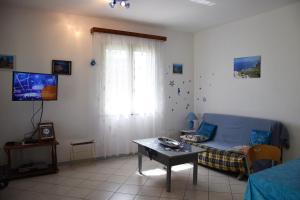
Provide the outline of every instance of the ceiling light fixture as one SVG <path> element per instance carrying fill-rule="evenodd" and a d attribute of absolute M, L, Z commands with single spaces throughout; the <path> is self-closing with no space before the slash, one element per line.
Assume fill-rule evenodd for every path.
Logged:
<path fill-rule="evenodd" d="M 191 0 L 189 1 L 197 3 L 208 6 L 212 6 L 216 5 L 216 3 L 206 0 Z"/>
<path fill-rule="evenodd" d="M 118 4 L 123 7 L 127 8 L 131 7 L 130 6 L 129 0 L 111 0 L 109 4 L 111 8 L 113 8 Z"/>

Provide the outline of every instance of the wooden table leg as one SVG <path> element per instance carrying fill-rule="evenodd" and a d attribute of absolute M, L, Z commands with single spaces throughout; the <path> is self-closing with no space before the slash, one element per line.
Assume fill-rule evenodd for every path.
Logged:
<path fill-rule="evenodd" d="M 193 184 L 196 185 L 197 185 L 197 181 L 198 169 L 198 162 L 196 159 L 193 164 Z"/>
<path fill-rule="evenodd" d="M 54 166 L 56 170 L 58 170 L 57 163 L 57 145 L 54 145 Z"/>
<path fill-rule="evenodd" d="M 51 155 L 52 163 L 51 163 L 53 170 L 55 168 L 54 161 L 55 157 L 54 159 L 54 153 L 55 155 L 54 150 L 54 145 L 51 145 Z"/>
<path fill-rule="evenodd" d="M 167 192 L 171 192 L 171 167 L 169 164 L 167 167 L 167 175 L 166 184 L 166 188 Z"/>
<path fill-rule="evenodd" d="M 142 154 L 140 153 L 138 153 L 138 170 L 141 175 L 142 173 Z"/>

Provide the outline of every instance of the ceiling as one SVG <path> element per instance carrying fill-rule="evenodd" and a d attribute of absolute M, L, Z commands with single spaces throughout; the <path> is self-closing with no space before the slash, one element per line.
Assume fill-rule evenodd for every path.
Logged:
<path fill-rule="evenodd" d="M 206 28 L 223 24 L 269 11 L 300 0 L 210 0 L 216 3 L 216 5 L 210 7 L 194 3 L 189 0 L 130 0 L 131 4 L 131 8 L 129 9 L 115 8 L 113 9 L 108 6 L 108 0 L 0 0 L 1 3 L 20 7 L 32 8 L 49 10 L 90 16 L 105 17 L 120 19 L 167 27 L 176 30 L 188 32 L 196 32 Z"/>

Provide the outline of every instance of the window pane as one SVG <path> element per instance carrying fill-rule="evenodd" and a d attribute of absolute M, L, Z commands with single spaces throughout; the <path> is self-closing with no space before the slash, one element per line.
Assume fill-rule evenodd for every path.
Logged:
<path fill-rule="evenodd" d="M 129 58 L 129 54 L 127 49 L 116 49 L 109 48 L 106 49 L 105 64 L 105 87 L 106 85 L 105 92 L 105 110 L 106 114 L 115 115 L 121 115 L 119 114 L 127 115 L 131 113 L 131 98 L 132 94 L 131 85 L 131 74 Z"/>
<path fill-rule="evenodd" d="M 134 80 L 133 85 L 134 83 L 133 98 L 133 109 L 134 113 L 141 114 L 152 114 L 155 110 L 155 56 L 149 51 L 142 50 L 144 51 L 134 51 L 133 56 L 134 62 Z"/>

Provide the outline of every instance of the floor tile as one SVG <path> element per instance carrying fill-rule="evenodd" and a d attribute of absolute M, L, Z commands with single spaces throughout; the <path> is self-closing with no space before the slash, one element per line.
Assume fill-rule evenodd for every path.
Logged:
<path fill-rule="evenodd" d="M 108 200 L 113 194 L 113 192 L 103 191 L 94 191 L 86 197 L 89 200 Z"/>
<path fill-rule="evenodd" d="M 160 200 L 160 198 L 158 197 L 142 196 L 137 196 L 136 195 L 135 200 Z"/>
<path fill-rule="evenodd" d="M 183 200 L 183 198 L 171 198 L 161 197 L 160 200 Z"/>
<path fill-rule="evenodd" d="M 111 196 L 110 200 L 134 200 L 135 196 L 135 195 L 126 194 L 120 193 L 114 193 L 112 197 Z"/>
<path fill-rule="evenodd" d="M 232 200 L 232 196 L 231 193 L 224 193 L 214 192 L 210 192 L 209 195 L 209 200 Z"/>
<path fill-rule="evenodd" d="M 88 178 L 88 180 L 100 181 L 104 181 L 107 180 L 110 175 L 111 174 L 96 173 L 94 175 Z"/>
<path fill-rule="evenodd" d="M 135 195 L 138 194 L 141 188 L 140 186 L 132 185 L 125 185 L 125 184 L 121 186 L 117 191 L 119 193 L 123 193 Z"/>
<path fill-rule="evenodd" d="M 195 191 L 193 190 L 200 191 L 206 191 L 204 192 L 208 191 L 208 184 L 209 186 L 208 182 L 198 182 L 197 185 L 191 184 L 193 183 L 188 183 L 186 187 L 186 190 L 190 191 L 189 190 Z"/>
<path fill-rule="evenodd" d="M 68 178 L 64 179 L 61 183 L 60 181 L 59 185 L 68 186 L 77 186 L 81 184 L 84 180 L 80 179 L 72 178 Z"/>
<path fill-rule="evenodd" d="M 66 195 L 71 189 L 71 187 L 65 186 L 56 185 L 52 187 L 51 190 L 48 191 L 52 193 L 50 194 L 62 195 Z"/>
<path fill-rule="evenodd" d="M 114 175 L 110 175 L 112 176 L 108 177 L 107 181 L 110 182 L 119 183 L 123 183 L 129 178 L 126 176 Z"/>
<path fill-rule="evenodd" d="M 228 175 L 224 172 L 222 172 L 214 170 L 209 170 L 209 176 L 215 176 L 224 177 L 228 177 Z"/>
<path fill-rule="evenodd" d="M 103 181 L 101 181 L 85 180 L 83 181 L 78 185 L 75 187 L 84 188 L 91 189 L 95 189 L 99 187 L 102 182 Z"/>
<path fill-rule="evenodd" d="M 138 194 L 138 195 L 143 196 L 158 197 L 160 197 L 162 193 L 163 189 L 161 188 L 152 187 L 148 186 L 145 186 L 141 188 L 139 193 Z"/>
<path fill-rule="evenodd" d="M 246 188 L 246 187 L 247 186 L 243 185 L 238 184 L 240 185 L 232 184 L 230 185 L 231 189 L 231 192 L 234 193 L 244 193 Z"/>
<path fill-rule="evenodd" d="M 246 185 L 247 183 L 247 181 L 245 180 L 238 180 L 237 177 L 235 177 L 229 176 L 229 183 L 232 184 L 237 184 Z"/>
<path fill-rule="evenodd" d="M 183 190 L 172 190 L 171 188 L 171 192 L 167 192 L 166 190 L 163 191 L 161 197 L 168 198 L 183 198 L 185 193 L 185 191 Z"/>
<path fill-rule="evenodd" d="M 232 194 L 232 199 L 235 200 L 243 200 L 244 199 L 243 196 L 244 198 L 243 194 Z"/>
<path fill-rule="evenodd" d="M 98 187 L 95 189 L 100 190 L 102 190 L 114 192 L 120 187 L 120 184 L 116 183 L 108 182 L 103 182 L 101 183 L 100 183 Z"/>
<path fill-rule="evenodd" d="M 221 184 L 217 183 L 215 184 L 209 184 L 209 191 L 212 192 L 231 192 L 230 189 L 230 188 L 229 184 Z"/>
<path fill-rule="evenodd" d="M 229 180 L 228 177 L 220 176 L 209 176 L 209 183 L 218 183 L 229 184 Z"/>
<path fill-rule="evenodd" d="M 82 200 L 74 197 L 69 197 L 61 196 L 60 195 L 59 200 Z"/>
<path fill-rule="evenodd" d="M 79 172 L 72 174 L 72 176 L 70 177 L 74 178 L 87 179 L 94 176 L 96 174 L 93 173 Z"/>
<path fill-rule="evenodd" d="M 0 199 L 7 200 L 5 199 L 10 200 L 22 200 L 22 193 L 25 191 L 21 190 L 12 188 L 6 188 L 2 190 L 0 190 Z"/>
<path fill-rule="evenodd" d="M 208 200 L 208 192 L 198 191 L 186 191 L 184 197 L 185 200 Z"/>
<path fill-rule="evenodd" d="M 26 192 L 22 193 L 22 199 L 25 200 L 60 200 L 60 196 L 49 194 L 38 193 L 29 191 L 24 191 Z"/>
<path fill-rule="evenodd" d="M 92 190 L 83 188 L 72 188 L 67 194 L 67 196 L 79 198 L 83 198 L 89 196 L 87 195 L 91 194 Z"/>
<path fill-rule="evenodd" d="M 131 176 L 127 179 L 125 183 L 127 184 L 138 185 L 144 185 L 146 182 L 148 178 L 146 176 L 138 175 L 133 175 Z"/>
<path fill-rule="evenodd" d="M 51 175 L 53 176 L 49 176 L 44 179 L 43 178 L 43 182 L 47 183 L 58 184 L 65 180 L 67 178 L 63 177 L 62 177 L 58 175 Z"/>
<path fill-rule="evenodd" d="M 165 187 L 166 183 L 166 180 L 162 179 L 148 179 L 145 184 L 145 186 L 149 186 L 156 187 L 160 188 Z"/>
<path fill-rule="evenodd" d="M 49 193 L 54 189 L 55 185 L 47 183 L 38 183 L 38 184 L 28 189 L 29 190 L 34 192 L 45 193 Z"/>
<path fill-rule="evenodd" d="M 70 197 L 60 196 L 59 200 L 81 200 L 78 198 Z"/>
<path fill-rule="evenodd" d="M 38 184 L 37 182 L 29 181 L 25 179 L 21 180 L 15 180 L 10 182 L 9 184 L 9 188 L 22 189 L 29 189 L 33 187 Z"/>

